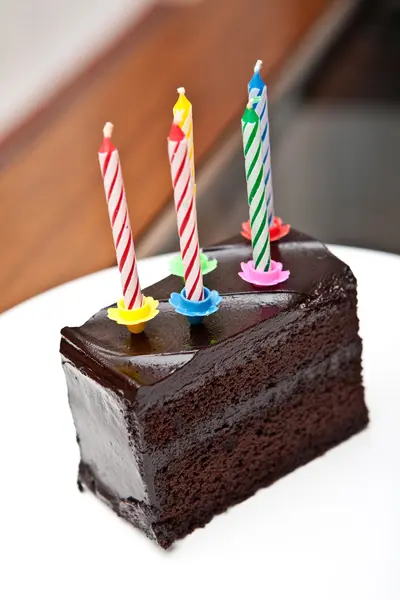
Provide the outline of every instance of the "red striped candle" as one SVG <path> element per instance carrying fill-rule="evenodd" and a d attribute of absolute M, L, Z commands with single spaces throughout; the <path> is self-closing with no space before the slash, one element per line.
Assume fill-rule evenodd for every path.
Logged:
<path fill-rule="evenodd" d="M 142 307 L 143 299 L 137 269 L 137 264 L 127 205 L 125 190 L 122 175 L 118 151 L 112 143 L 111 138 L 113 127 L 112 123 L 106 123 L 103 130 L 104 135 L 103 142 L 99 150 L 99 159 L 104 185 L 118 266 L 120 272 L 125 308 L 130 309 L 136 309 Z"/>
<path fill-rule="evenodd" d="M 203 300 L 203 280 L 201 271 L 200 254 L 194 198 L 194 188 L 189 155 L 188 141 L 178 124 L 174 120 L 168 138 L 168 150 L 171 169 L 171 175 L 177 216 L 178 232 L 180 240 L 181 255 L 184 267 L 184 275 L 186 296 L 188 300 L 195 301 Z"/>

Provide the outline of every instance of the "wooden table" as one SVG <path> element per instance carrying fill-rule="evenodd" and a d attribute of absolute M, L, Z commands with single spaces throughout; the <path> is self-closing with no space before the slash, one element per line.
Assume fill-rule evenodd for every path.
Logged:
<path fill-rule="evenodd" d="M 233 121 L 240 117 L 246 97 L 246 85 L 256 58 L 264 58 L 264 77 L 272 84 L 311 27 L 334 0 L 204 0 L 188 7 L 157 6 L 140 25 L 129 31 L 116 43 L 115 47 L 58 94 L 1 144 L 0 213 L 0 311 L 52 286 L 113 264 L 115 258 L 96 155 L 104 122 L 109 119 L 115 123 L 115 142 L 120 151 L 135 238 L 140 237 L 172 195 L 166 150 L 166 137 L 178 85 L 185 85 L 194 107 L 196 160 L 198 170 Z"/>

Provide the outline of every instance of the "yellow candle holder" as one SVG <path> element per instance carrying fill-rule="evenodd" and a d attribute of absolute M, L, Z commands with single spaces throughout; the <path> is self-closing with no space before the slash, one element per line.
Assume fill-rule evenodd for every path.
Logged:
<path fill-rule="evenodd" d="M 123 298 L 117 302 L 117 308 L 108 308 L 108 317 L 114 321 L 121 325 L 125 325 L 131 333 L 138 334 L 144 331 L 146 323 L 155 317 L 159 312 L 158 308 L 159 302 L 153 298 L 143 296 L 143 305 L 137 309 L 126 309 Z"/>

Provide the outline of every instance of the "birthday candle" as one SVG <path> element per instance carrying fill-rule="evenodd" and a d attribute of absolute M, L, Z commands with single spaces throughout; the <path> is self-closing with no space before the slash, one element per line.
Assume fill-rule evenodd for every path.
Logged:
<path fill-rule="evenodd" d="M 194 150 L 193 133 L 193 128 L 192 105 L 186 96 L 184 87 L 179 87 L 177 90 L 179 94 L 179 97 L 173 109 L 174 118 L 188 140 L 189 154 L 190 163 L 193 182 L 195 182 Z"/>
<path fill-rule="evenodd" d="M 178 231 L 180 242 L 181 254 L 184 267 L 184 275 L 186 296 L 187 300 L 198 301 L 203 300 L 203 280 L 201 270 L 200 255 L 195 204 L 194 199 L 194 188 L 190 165 L 188 140 L 175 120 L 172 124 L 168 139 L 168 150 L 170 162 L 172 183 L 174 190 L 175 205 L 177 216 Z"/>
<path fill-rule="evenodd" d="M 262 148 L 263 159 L 265 170 L 265 176 L 266 198 L 268 210 L 268 223 L 270 228 L 272 226 L 274 217 L 273 194 L 271 167 L 271 155 L 270 150 L 269 127 L 268 110 L 267 87 L 261 77 L 260 72 L 262 61 L 258 60 L 254 68 L 254 73 L 248 85 L 249 98 L 259 97 L 260 98 L 255 106 L 255 110 L 260 119 L 261 126 Z"/>
<path fill-rule="evenodd" d="M 250 99 L 242 118 L 242 130 L 249 209 L 250 216 L 251 238 L 253 254 L 253 260 L 255 269 L 262 271 L 269 271 L 271 259 L 270 252 L 270 239 L 268 223 L 268 216 L 267 205 L 265 199 L 265 173 L 262 152 L 262 140 L 261 135 L 260 120 L 253 107 L 253 103 Z"/>
<path fill-rule="evenodd" d="M 99 150 L 99 159 L 104 185 L 118 266 L 120 273 L 125 309 L 136 309 L 141 307 L 143 303 L 143 298 L 138 277 L 136 257 L 132 235 L 124 186 L 118 152 L 111 140 L 113 126 L 110 122 L 106 124 L 103 130 L 104 136 L 103 142 Z"/>

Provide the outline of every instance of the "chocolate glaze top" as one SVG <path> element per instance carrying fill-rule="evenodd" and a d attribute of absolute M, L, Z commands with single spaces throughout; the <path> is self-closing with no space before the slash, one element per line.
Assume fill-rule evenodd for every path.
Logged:
<path fill-rule="evenodd" d="M 215 289 L 224 297 L 218 312 L 205 319 L 202 325 L 190 326 L 185 317 L 177 314 L 168 301 L 170 294 L 181 290 L 184 282 L 178 277 L 170 276 L 146 289 L 144 293 L 160 300 L 160 314 L 146 325 L 145 333 L 133 336 L 126 328 L 107 318 L 107 308 L 100 311 L 80 327 L 67 327 L 62 330 L 62 351 L 65 355 L 65 341 L 100 365 L 115 372 L 127 383 L 136 387 L 153 384 L 163 379 L 192 359 L 198 351 L 220 343 L 266 320 L 271 320 L 271 328 L 281 326 L 292 311 L 303 310 L 315 303 L 319 304 L 334 301 L 336 294 L 345 293 L 343 281 L 354 287 L 355 281 L 348 267 L 330 253 L 322 243 L 293 230 L 286 238 L 271 245 L 272 259 L 283 263 L 283 267 L 291 272 L 289 280 L 264 290 L 257 290 L 238 276 L 241 262 L 251 259 L 251 246 L 240 237 L 232 239 L 222 245 L 204 249 L 208 256 L 219 260 L 217 269 L 204 277 L 204 285 L 211 289 Z"/>

